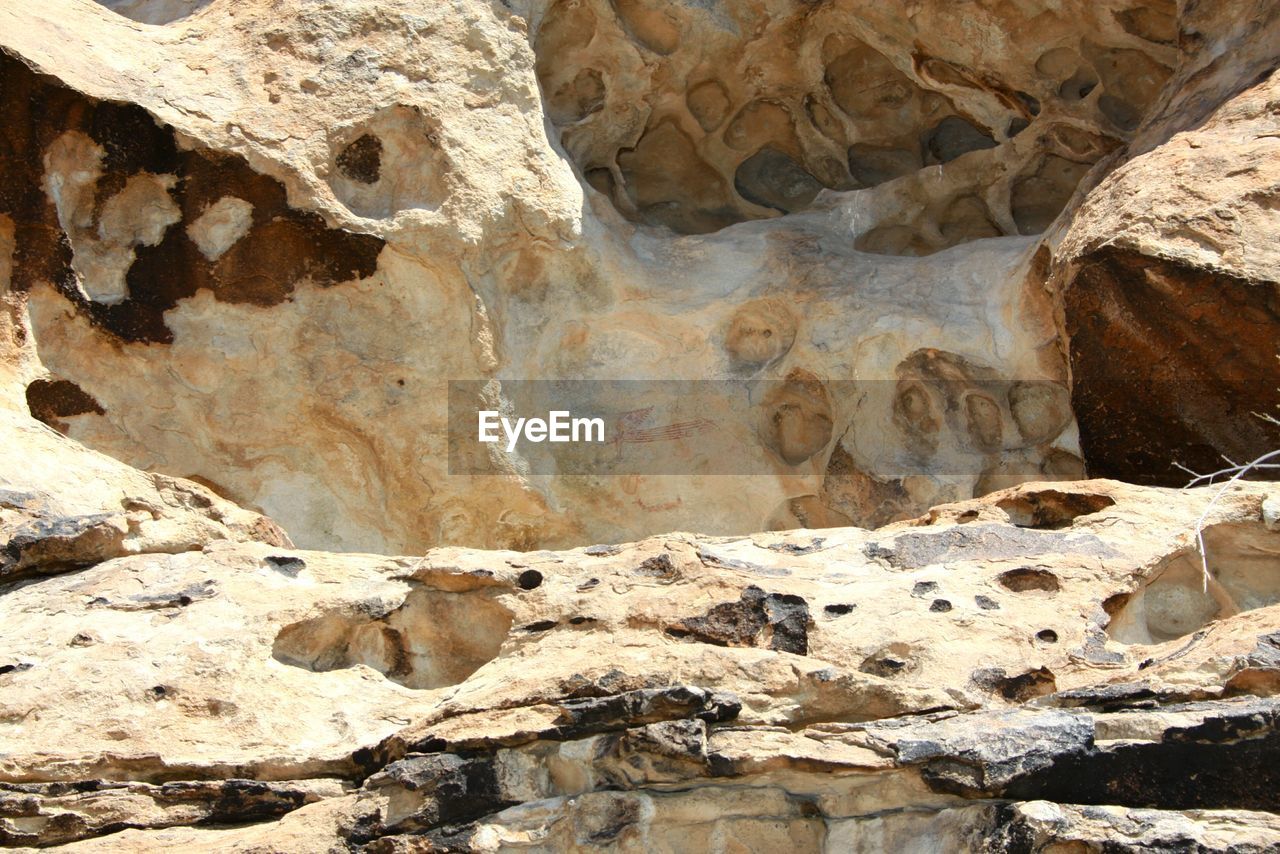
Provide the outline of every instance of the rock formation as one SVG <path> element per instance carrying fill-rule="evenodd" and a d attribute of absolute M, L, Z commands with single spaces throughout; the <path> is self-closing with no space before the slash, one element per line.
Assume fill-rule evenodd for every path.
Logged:
<path fill-rule="evenodd" d="M 1280 279 L 1280 3 L 1108 0 L 877 3 L 869 0 L 462 0 L 449 4 L 362 0 L 0 0 L 0 846 L 98 851 L 777 851 L 1280 851 L 1280 492 L 1260 481 L 1179 491 L 1189 478 L 1280 449 Z M 572 405 L 608 422 L 605 450 L 487 446 L 467 441 L 477 406 L 526 413 Z"/>

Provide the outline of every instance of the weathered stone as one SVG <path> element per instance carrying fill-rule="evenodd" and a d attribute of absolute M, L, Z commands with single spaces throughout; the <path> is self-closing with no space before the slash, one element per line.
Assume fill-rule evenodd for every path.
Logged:
<path fill-rule="evenodd" d="M 1181 491 L 1159 489 L 1277 448 L 1276 3 L 1127 0 L 956 3 L 796 2 L 293 0 L 0 0 L 0 845 L 85 851 L 1257 851 L 1280 849 L 1280 570 L 1275 487 L 1255 480 Z M 476 407 L 523 416 L 561 408 L 604 418 L 609 440 L 598 446 L 470 445 Z"/>

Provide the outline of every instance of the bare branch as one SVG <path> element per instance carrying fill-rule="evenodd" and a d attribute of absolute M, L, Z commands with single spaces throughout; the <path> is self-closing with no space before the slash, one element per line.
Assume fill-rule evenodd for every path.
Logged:
<path fill-rule="evenodd" d="M 1203 590 L 1207 592 L 1210 575 L 1204 538 L 1204 527 L 1209 515 L 1218 502 L 1232 486 L 1250 472 L 1255 470 L 1280 468 L 1280 464 L 1270 463 L 1271 459 L 1280 458 L 1280 450 L 1276 450 L 1262 456 L 1247 464 L 1205 476 L 1198 476 L 1197 480 L 1233 472 L 1232 476 L 1214 495 L 1206 506 L 1196 524 L 1196 540 L 1202 564 L 1202 580 Z"/>

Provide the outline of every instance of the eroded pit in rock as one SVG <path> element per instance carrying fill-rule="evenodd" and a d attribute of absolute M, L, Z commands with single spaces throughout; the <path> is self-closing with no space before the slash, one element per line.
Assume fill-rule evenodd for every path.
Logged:
<path fill-rule="evenodd" d="M 331 137 L 332 161 L 328 169 L 328 182 L 336 197 L 354 214 L 372 218 L 386 218 L 404 210 L 436 208 L 448 194 L 446 179 L 449 168 L 447 159 L 440 149 L 436 124 L 416 108 L 396 105 L 377 112 L 364 121 L 336 130 Z"/>
<path fill-rule="evenodd" d="M 1083 492 L 1065 492 L 1057 490 L 1028 490 L 997 502 L 996 506 L 1008 514 L 1011 522 L 1019 527 L 1043 529 L 1058 529 L 1070 527 L 1077 518 L 1100 512 L 1114 505 L 1115 501 L 1110 496 Z"/>
<path fill-rule="evenodd" d="M 209 5 L 214 0 L 94 0 L 99 4 L 122 16 L 144 24 L 164 25 L 182 21 Z"/>
<path fill-rule="evenodd" d="M 1115 16 L 1093 6 L 1003 11 L 1020 50 L 1000 56 L 978 55 L 942 26 L 901 41 L 883 9 L 862 0 L 820 4 L 796 2 L 783 9 L 645 0 L 556 0 L 536 24 L 536 69 L 548 114 L 581 174 L 627 218 L 682 233 L 710 233 L 730 224 L 804 210 L 822 190 L 851 191 L 898 181 L 897 190 L 858 212 L 857 247 L 877 254 L 920 255 L 986 236 L 1039 233 L 1061 212 L 1087 170 L 1134 131 L 1170 73 L 1173 10 Z"/>
<path fill-rule="evenodd" d="M 1209 526 L 1203 533 L 1210 577 L 1205 580 L 1201 557 L 1195 549 L 1183 549 L 1167 558 L 1147 575 L 1138 590 L 1117 603 L 1106 632 L 1114 639 L 1123 643 L 1140 644 L 1160 643 L 1190 635 L 1214 621 L 1280 602 L 1280 533 L 1269 531 L 1262 524 L 1238 523 Z"/>
<path fill-rule="evenodd" d="M 364 664 L 392 680 L 413 689 L 432 689 L 458 684 L 497 656 L 512 626 L 512 613 L 491 599 L 477 593 L 453 593 L 418 587 L 411 591 L 402 604 L 387 611 L 375 604 L 367 608 L 354 607 L 342 612 L 333 612 L 286 626 L 280 631 L 273 645 L 273 655 L 279 662 L 317 672 L 332 671 Z"/>

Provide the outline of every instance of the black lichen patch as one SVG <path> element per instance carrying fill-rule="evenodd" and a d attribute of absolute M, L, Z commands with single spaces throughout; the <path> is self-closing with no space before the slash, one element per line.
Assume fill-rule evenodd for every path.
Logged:
<path fill-rule="evenodd" d="M 121 517 L 114 514 L 90 514 L 75 516 L 42 516 L 18 527 L 0 548 L 0 579 L 7 580 L 28 573 L 52 573 L 75 567 L 90 565 L 119 555 L 124 534 Z"/>
<path fill-rule="evenodd" d="M 1169 700 L 1172 695 L 1157 691 L 1148 684 L 1140 682 L 1124 682 L 1092 685 L 1055 693 L 1052 698 L 1054 705 L 1070 708 L 1075 707 L 1093 707 L 1102 712 L 1113 712 L 1118 710 L 1152 708 L 1156 707 L 1161 700 Z"/>
<path fill-rule="evenodd" d="M 91 601 L 90 606 L 122 611 L 162 610 L 187 607 L 195 603 L 213 598 L 218 592 L 216 583 L 209 578 L 201 582 L 196 582 L 171 589 L 153 589 L 143 592 L 118 596 L 100 596 Z"/>
<path fill-rule="evenodd" d="M 1203 809 L 1245 809 L 1275 812 L 1280 806 L 1280 708 L 1273 698 L 1228 702 L 1221 701 L 1160 705 L 1163 731 L 1144 739 L 1097 740 L 1098 724 L 1095 714 L 1047 710 L 1027 719 L 1025 708 L 1014 717 L 996 716 L 982 738 L 949 743 L 946 735 L 925 726 L 921 732 L 900 740 L 895 748 L 901 761 L 923 763 L 922 778 L 932 790 L 974 798 L 997 798 L 1018 801 L 1044 800 L 1060 804 L 1124 806 L 1174 810 Z M 1105 692 L 1127 705 L 1126 699 L 1152 695 L 1130 683 Z M 1095 699 L 1076 692 L 1078 702 L 1091 703 Z"/>
<path fill-rule="evenodd" d="M 414 814 L 401 819 L 388 830 L 401 831 L 423 829 L 467 821 L 502 809 L 518 803 L 504 792 L 493 757 L 480 753 L 463 755 L 440 754 L 409 758 L 387 766 L 379 782 L 386 786 L 395 786 L 418 794 L 423 800 L 423 806 Z"/>
<path fill-rule="evenodd" d="M 869 543 L 863 548 L 866 556 L 899 569 L 918 569 L 932 565 L 965 561 L 1026 560 L 1042 555 L 1080 555 L 1092 557 L 1114 557 L 1116 552 L 1094 534 L 1085 532 L 1048 531 L 983 523 L 972 523 L 964 526 L 935 530 L 926 529 L 903 532 L 886 541 Z"/>
<path fill-rule="evenodd" d="M 808 651 L 808 628 L 811 622 L 808 604 L 804 598 L 796 595 L 769 593 L 753 585 L 746 588 L 738 601 L 716 605 L 702 615 L 684 619 L 667 627 L 668 635 L 721 646 L 756 647 L 767 645 L 771 649 L 805 655 Z"/>
<path fill-rule="evenodd" d="M 663 721 L 683 719 L 695 719 L 713 723 L 721 723 L 735 719 L 741 711 L 741 702 L 731 694 L 682 685 L 672 685 L 659 688 L 634 690 L 612 695 L 568 700 L 561 703 L 561 712 L 557 718 L 557 738 L 569 739 Z"/>
<path fill-rule="evenodd" d="M 1169 730 L 1158 742 L 1122 744 L 1107 748 L 1094 747 L 1083 752 L 1056 757 L 1052 763 L 1010 783 L 1000 795 L 1019 800 L 1043 799 L 1059 803 L 1107 804 L 1168 809 L 1245 809 L 1271 811 L 1280 810 L 1280 734 L 1277 730 L 1277 711 L 1274 705 L 1214 715 L 1198 727 Z"/>
<path fill-rule="evenodd" d="M 1036 697 L 1052 694 L 1056 689 L 1056 677 L 1049 669 L 1042 667 L 1009 677 L 1003 668 L 984 668 L 974 672 L 972 679 L 975 685 L 982 689 L 1012 702 L 1024 702 Z"/>
<path fill-rule="evenodd" d="M 815 537 L 809 543 L 803 544 L 786 542 L 770 544 L 766 546 L 769 550 L 794 555 L 803 555 L 821 551 L 829 547 L 825 546 L 826 538 L 822 537 Z"/>
<path fill-rule="evenodd" d="M 341 173 L 351 180 L 370 185 L 377 183 L 380 179 L 383 146 L 379 137 L 366 133 L 348 145 L 336 158 L 336 163 Z"/>
<path fill-rule="evenodd" d="M 254 171 L 243 158 L 209 151 L 180 151 L 172 128 L 159 124 L 139 106 L 100 101 L 77 93 L 0 51 L 0 105 L 7 119 L 0 127 L 0 212 L 16 223 L 12 289 L 25 292 L 41 282 L 55 286 L 90 322 L 127 342 L 170 343 L 173 339 L 163 314 L 203 288 L 225 302 L 270 306 L 284 301 L 302 279 L 324 287 L 373 275 L 384 240 L 328 227 L 317 214 L 290 209 L 282 183 Z M 182 221 L 170 227 L 156 246 L 135 246 L 135 260 L 126 275 L 128 298 L 111 305 L 91 301 L 78 286 L 71 243 L 44 188 L 44 154 L 55 140 L 68 131 L 82 133 L 103 149 L 102 176 L 97 183 L 92 226 L 96 226 L 104 206 L 135 174 L 172 175 L 177 179 L 169 194 L 181 213 Z M 211 262 L 187 233 L 187 226 L 225 195 L 242 199 L 254 206 L 249 233 Z"/>
<path fill-rule="evenodd" d="M 195 782 L 178 782 L 165 784 L 162 793 L 177 801 L 198 797 L 208 797 L 204 790 L 211 789 L 213 798 L 207 824 L 233 824 L 277 818 L 315 800 L 316 796 L 300 788 L 292 788 L 289 783 L 274 783 L 239 779 L 213 783 Z"/>
<path fill-rule="evenodd" d="M 266 563 L 282 573 L 290 577 L 297 577 L 302 570 L 306 568 L 306 564 L 303 559 L 293 556 L 270 555 L 265 558 Z"/>
<path fill-rule="evenodd" d="M 669 580 L 678 577 L 679 573 L 676 566 L 668 554 L 660 554 L 646 559 L 634 570 L 636 574 L 656 578 Z"/>
<path fill-rule="evenodd" d="M 66 432 L 66 426 L 62 419 L 83 414 L 106 414 L 104 410 L 97 400 L 71 381 L 38 379 L 30 383 L 26 389 L 26 398 L 28 409 L 33 417 L 61 432 Z"/>
<path fill-rule="evenodd" d="M 922 598 L 930 594 L 934 593 L 939 589 L 939 585 L 935 582 L 931 581 L 922 581 L 914 583 L 911 595 L 916 598 Z"/>

